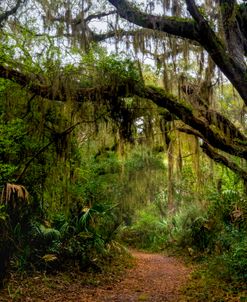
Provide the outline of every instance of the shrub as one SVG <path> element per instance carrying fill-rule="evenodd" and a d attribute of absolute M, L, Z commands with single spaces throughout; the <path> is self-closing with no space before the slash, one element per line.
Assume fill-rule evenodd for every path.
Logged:
<path fill-rule="evenodd" d="M 228 251 L 226 250 L 220 255 L 215 257 L 210 264 L 209 268 L 221 278 L 227 281 L 247 282 L 247 234 L 240 233 L 238 241 L 236 237 L 234 238 L 235 240 L 232 239 L 231 245 Z"/>

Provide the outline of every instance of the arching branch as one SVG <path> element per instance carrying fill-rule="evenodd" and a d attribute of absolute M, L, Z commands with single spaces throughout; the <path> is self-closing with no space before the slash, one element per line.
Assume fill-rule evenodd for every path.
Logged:
<path fill-rule="evenodd" d="M 152 87 L 146 87 L 143 91 L 145 97 L 151 100 L 159 106 L 165 108 L 176 115 L 178 117 L 186 124 L 190 126 L 194 129 L 200 132 L 201 134 L 209 144 L 215 148 L 219 149 L 233 155 L 241 157 L 247 159 L 247 139 L 245 136 L 242 144 L 234 143 L 234 141 L 230 138 L 225 137 L 223 132 L 218 128 L 217 124 L 213 124 L 214 117 L 208 112 L 210 119 L 201 118 L 192 110 L 194 109 L 189 107 L 182 101 L 181 101 L 174 96 L 165 93 L 163 90 Z"/>
<path fill-rule="evenodd" d="M 247 69 L 243 64 L 240 64 L 238 58 L 231 54 L 221 38 L 218 37 L 218 36 L 199 12 L 198 8 L 193 0 L 187 0 L 187 6 L 191 14 L 194 19 L 179 19 L 167 16 L 160 16 L 144 13 L 131 3 L 125 0 L 109 0 L 110 3 L 115 6 L 120 16 L 130 22 L 142 27 L 160 31 L 180 37 L 189 39 L 197 42 L 208 52 L 215 63 L 225 75 L 229 79 L 241 96 L 247 105 L 247 79 L 246 75 Z"/>
<path fill-rule="evenodd" d="M 206 110 L 198 112 L 188 105 L 185 101 L 181 100 L 174 96 L 166 93 L 163 89 L 149 86 L 144 86 L 140 83 L 133 81 L 133 78 L 125 81 L 121 80 L 121 84 L 82 88 L 75 84 L 74 90 L 69 94 L 69 98 L 77 102 L 82 102 L 86 100 L 90 100 L 95 103 L 100 99 L 115 102 L 116 98 L 121 97 L 130 97 L 136 95 L 141 98 L 145 98 L 150 100 L 160 107 L 167 109 L 170 113 L 174 114 L 186 124 L 200 132 L 206 142 L 213 147 L 233 155 L 247 159 L 247 139 L 233 124 L 220 114 L 214 111 Z M 14 70 L 0 65 L 0 77 L 15 81 L 22 86 L 27 88 L 31 92 L 44 98 L 59 101 L 67 101 L 66 88 L 62 86 L 67 84 L 61 84 L 60 92 L 54 92 L 52 85 L 45 86 L 34 80 L 34 76 L 22 74 L 20 71 Z"/>
<path fill-rule="evenodd" d="M 221 154 L 220 154 L 213 148 L 208 144 L 204 142 L 202 146 L 201 147 L 204 153 L 206 154 L 212 159 L 216 162 L 222 164 L 230 169 L 235 173 L 242 179 L 246 182 L 247 180 L 247 174 L 246 170 L 243 169 L 238 166 L 237 164 L 230 160 L 226 157 Z"/>
<path fill-rule="evenodd" d="M 235 173 L 242 179 L 243 179 L 245 183 L 247 180 L 247 171 L 243 169 L 234 162 L 225 156 L 221 154 L 218 152 L 207 143 L 204 141 L 202 145 L 200 145 L 201 148 L 204 153 L 213 160 L 217 163 L 221 164 L 227 167 Z M 177 128 L 178 131 L 201 138 L 203 140 L 205 139 L 204 138 L 201 134 L 201 133 L 193 129 L 189 128 L 185 128 L 179 127 L 181 128 Z"/>
<path fill-rule="evenodd" d="M 179 37 L 193 40 L 197 40 L 199 38 L 198 35 L 197 28 L 192 20 L 185 19 L 181 18 L 178 22 L 175 18 L 166 16 L 160 16 L 144 13 L 139 10 L 139 8 L 125 0 L 108 0 L 112 5 L 116 7 L 119 15 L 130 22 L 142 27 L 165 32 Z"/>

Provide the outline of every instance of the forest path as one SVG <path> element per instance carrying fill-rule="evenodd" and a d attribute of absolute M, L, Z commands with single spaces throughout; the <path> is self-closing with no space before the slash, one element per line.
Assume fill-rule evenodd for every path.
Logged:
<path fill-rule="evenodd" d="M 177 259 L 173 257 L 134 251 L 132 253 L 136 260 L 136 266 L 133 268 L 128 270 L 123 280 L 117 283 L 110 285 L 87 290 L 80 295 L 77 301 L 86 302 L 134 302 L 143 301 L 158 302 L 175 301 L 173 302 L 183 301 L 180 295 L 180 289 L 186 281 L 190 272 L 190 269 L 186 267 Z"/>
<path fill-rule="evenodd" d="M 105 276 L 107 282 L 104 282 L 104 274 L 100 278 L 100 285 L 90 284 L 90 280 L 98 281 L 91 275 L 86 273 L 81 275 L 74 273 L 71 275 L 61 274 L 44 276 L 39 274 L 22 279 L 18 279 L 13 276 L 12 282 L 4 290 L 0 291 L 0 302 L 96 302 L 137 302 L 141 301 L 152 302 L 186 302 L 180 295 L 180 289 L 186 282 L 191 269 L 187 267 L 177 258 L 163 255 L 136 251 L 130 251 L 135 259 L 135 264 L 133 268 L 127 269 L 122 277 Z"/>

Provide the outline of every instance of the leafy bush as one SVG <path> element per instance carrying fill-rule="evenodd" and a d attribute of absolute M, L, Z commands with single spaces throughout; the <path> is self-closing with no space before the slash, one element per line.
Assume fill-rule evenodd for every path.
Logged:
<path fill-rule="evenodd" d="M 208 248 L 212 234 L 211 226 L 207 216 L 207 214 L 203 206 L 193 205 L 188 206 L 183 206 L 176 212 L 174 216 L 167 220 L 167 224 L 170 231 L 170 239 L 168 239 L 179 247 L 189 249 L 193 251 L 201 252 Z"/>
<path fill-rule="evenodd" d="M 215 273 L 221 278 L 227 281 L 232 281 L 247 282 L 247 233 L 239 233 L 237 237 L 231 239 L 229 250 L 224 250 L 222 254 L 214 258 L 209 265 L 209 269 Z"/>

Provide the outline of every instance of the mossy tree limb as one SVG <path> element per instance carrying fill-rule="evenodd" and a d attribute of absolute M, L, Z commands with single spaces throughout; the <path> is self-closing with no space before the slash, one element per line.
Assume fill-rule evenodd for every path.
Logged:
<path fill-rule="evenodd" d="M 216 162 L 221 164 L 227 167 L 237 174 L 240 178 L 244 180 L 245 184 L 247 181 L 247 171 L 238 166 L 237 164 L 229 159 L 225 156 L 221 154 L 220 154 L 213 148 L 208 144 L 204 142 L 201 148 L 205 154 L 215 161 Z"/>
<path fill-rule="evenodd" d="M 244 182 L 245 184 L 247 181 L 247 171 L 246 171 L 239 166 L 232 160 L 222 154 L 221 154 L 214 148 L 204 141 L 204 139 L 204 138 L 201 134 L 201 133 L 193 129 L 185 127 L 178 127 L 177 130 L 184 133 L 200 138 L 203 140 L 203 142 L 200 146 L 200 147 L 205 154 L 210 158 L 217 163 L 218 163 L 227 167 L 240 177 Z"/>
<path fill-rule="evenodd" d="M 204 138 L 211 145 L 215 148 L 219 149 L 230 154 L 245 158 L 247 158 L 247 149 L 245 144 L 247 140 L 244 136 L 243 146 L 238 144 L 239 143 L 234 143 L 234 137 L 229 140 L 224 136 L 224 134 L 213 121 L 215 120 L 210 110 L 204 113 L 209 117 L 206 119 L 199 117 L 194 113 L 192 109 L 185 104 L 179 101 L 176 97 L 166 94 L 162 89 L 158 89 L 153 87 L 146 87 L 144 90 L 145 97 L 151 100 L 159 106 L 165 108 L 176 115 L 178 117 L 186 124 L 199 131 Z M 221 119 L 226 123 L 226 117 Z M 232 127 L 236 128 L 232 123 L 231 124 Z M 236 129 L 237 132 L 240 131 Z"/>
<path fill-rule="evenodd" d="M 120 16 L 132 23 L 142 27 L 164 32 L 173 35 L 198 42 L 210 55 L 214 62 L 230 81 L 234 86 L 241 96 L 247 105 L 247 92 L 246 88 L 247 84 L 247 70 L 245 65 L 234 52 L 230 51 L 228 47 L 230 43 L 225 44 L 222 38 L 216 33 L 205 19 L 201 15 L 197 6 L 193 0 L 186 1 L 187 3 L 187 7 L 192 17 L 191 19 L 177 18 L 166 16 L 160 16 L 149 14 L 143 12 L 126 0 L 109 0 L 110 3 L 115 6 Z M 229 5 L 228 9 L 233 11 L 236 8 Z M 226 27 L 226 33 L 228 30 Z"/>
<path fill-rule="evenodd" d="M 143 83 L 139 83 L 126 78 L 126 81 L 119 84 L 116 83 L 114 87 L 111 85 L 106 85 L 94 87 L 81 88 L 77 85 L 70 96 L 75 102 L 82 102 L 88 99 L 97 106 L 97 102 L 102 101 L 107 101 L 114 104 L 116 103 L 116 99 L 120 98 L 136 96 L 150 100 L 160 107 L 166 109 L 198 132 L 206 143 L 215 148 L 235 156 L 247 159 L 247 139 L 243 133 L 238 129 L 229 120 L 219 113 L 215 111 L 203 109 L 199 111 L 194 109 L 188 105 L 185 101 L 181 100 L 174 96 L 165 92 L 164 89 L 151 86 L 143 86 Z M 24 74 L 8 67 L 0 66 L 0 76 L 14 81 L 25 87 L 31 92 L 43 97 L 56 101 L 67 101 L 66 93 L 58 92 L 55 96 L 51 86 L 45 86 L 37 82 L 30 82 L 36 76 Z"/>

